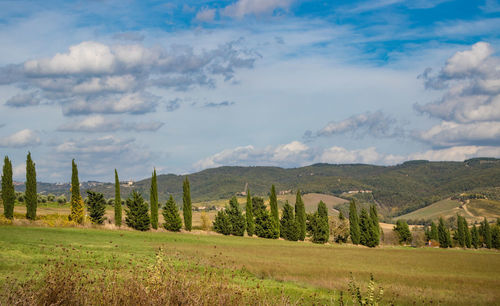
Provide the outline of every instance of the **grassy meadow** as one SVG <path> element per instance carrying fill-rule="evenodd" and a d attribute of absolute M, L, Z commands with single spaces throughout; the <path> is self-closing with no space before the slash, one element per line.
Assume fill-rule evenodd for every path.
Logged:
<path fill-rule="evenodd" d="M 400 304 L 427 303 L 452 304 L 492 304 L 500 300 L 500 277 L 500 253 L 496 251 L 451 249 L 445 250 L 430 248 L 381 247 L 373 249 L 348 245 L 317 245 L 306 242 L 292 242 L 244 237 L 229 237 L 213 234 L 154 232 L 139 232 L 127 230 L 111 230 L 88 228 L 58 228 L 27 226 L 0 226 L 0 283 L 13 278 L 26 279 L 29 275 L 46 269 L 45 264 L 64 258 L 76 262 L 89 271 L 103 269 L 117 272 L 123 276 L 135 273 L 133 268 L 147 267 L 154 264 L 157 252 L 161 248 L 167 257 L 175 261 L 176 265 L 192 267 L 187 273 L 197 273 L 195 267 L 204 267 L 230 276 L 224 281 L 243 291 L 258 288 L 263 296 L 287 297 L 287 302 L 314 303 L 331 303 L 338 300 L 340 290 L 347 291 L 350 272 L 363 289 L 367 287 L 371 272 L 378 285 L 384 289 L 383 302 Z"/>

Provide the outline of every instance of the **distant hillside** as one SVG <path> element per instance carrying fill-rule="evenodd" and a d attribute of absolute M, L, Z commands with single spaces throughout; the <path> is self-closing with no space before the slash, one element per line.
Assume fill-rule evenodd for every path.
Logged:
<path fill-rule="evenodd" d="M 319 193 L 345 197 L 346 196 L 364 198 L 378 205 L 386 211 L 388 215 L 401 215 L 426 206 L 435 202 L 463 192 L 474 190 L 495 190 L 495 187 L 500 187 L 500 159 L 477 158 L 461 162 L 444 162 L 412 161 L 394 166 L 379 166 L 360 164 L 335 165 L 329 164 L 317 164 L 305 167 L 286 169 L 275 167 L 222 167 L 206 170 L 189 175 L 193 200 L 200 201 L 226 199 L 242 191 L 247 182 L 252 193 L 263 196 L 267 195 L 271 184 L 275 184 L 278 191 L 296 190 L 298 188 L 305 193 Z M 183 175 L 158 175 L 160 201 L 164 202 L 169 194 L 173 194 L 177 201 L 181 199 Z M 135 182 L 132 187 L 122 187 L 122 197 L 128 195 L 133 188 L 143 193 L 145 199 L 149 198 L 150 178 Z M 114 197 L 113 185 L 109 183 L 102 183 L 95 186 L 84 186 L 103 192 L 108 197 Z M 45 185 L 41 184 L 38 191 L 49 190 Z M 63 192 L 68 192 L 68 186 L 64 186 Z M 17 190 L 21 191 L 23 186 L 18 186 Z M 367 193 L 356 193 L 363 190 Z M 53 187 L 51 192 L 56 193 Z"/>

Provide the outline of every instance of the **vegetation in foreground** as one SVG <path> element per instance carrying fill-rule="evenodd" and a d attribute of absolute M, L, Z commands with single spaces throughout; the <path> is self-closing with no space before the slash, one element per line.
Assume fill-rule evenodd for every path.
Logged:
<path fill-rule="evenodd" d="M 206 292 L 206 277 L 213 273 L 213 292 L 218 292 L 217 286 L 223 286 L 225 292 L 232 292 L 243 303 L 267 303 L 271 297 L 273 303 L 323 304 L 340 301 L 340 290 L 346 302 L 351 300 L 349 288 L 359 286 L 364 298 L 370 284 L 370 274 L 374 275 L 377 287 L 384 288 L 381 303 L 412 304 L 432 303 L 445 304 L 492 304 L 500 299 L 498 274 L 500 270 L 499 253 L 494 251 L 472 250 L 411 249 L 402 247 L 371 249 L 347 245 L 323 245 L 217 235 L 197 235 L 186 233 L 119 231 L 77 228 L 51 228 L 0 226 L 0 283 L 12 286 L 12 278 L 31 286 L 40 286 L 42 280 L 66 281 L 76 290 L 82 285 L 70 279 L 84 276 L 83 285 L 93 280 L 94 289 L 86 288 L 82 291 L 90 294 L 99 288 L 105 292 L 121 294 L 130 283 L 139 286 L 134 292 L 142 292 L 151 286 L 148 280 L 157 262 L 158 249 L 162 249 L 162 267 L 180 278 L 175 285 L 168 281 L 159 287 L 161 295 L 156 297 L 168 299 L 176 295 L 168 288 L 192 288 L 196 291 Z M 110 288 L 104 280 L 116 280 L 124 287 Z M 259 300 L 246 299 L 245 292 L 255 294 Z M 73 272 L 68 274 L 61 268 L 71 266 Z M 357 284 L 350 284 L 350 271 Z M 30 297 L 34 292 L 30 290 L 22 296 Z M 2 295 L 15 291 L 3 289 Z M 58 275 L 50 274 L 56 271 L 63 271 Z M 195 291 L 192 297 L 185 298 L 198 298 Z M 55 269 L 58 264 L 61 269 Z"/>

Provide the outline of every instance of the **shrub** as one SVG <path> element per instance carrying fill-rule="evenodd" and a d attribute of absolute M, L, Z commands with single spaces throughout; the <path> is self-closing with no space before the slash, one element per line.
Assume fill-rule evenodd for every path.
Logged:
<path fill-rule="evenodd" d="M 411 243 L 412 239 L 412 236 L 407 223 L 405 220 L 397 220 L 396 226 L 392 229 L 398 236 L 398 240 L 400 244 L 407 244 Z"/>
<path fill-rule="evenodd" d="M 214 220 L 213 225 L 214 230 L 218 233 L 220 233 L 224 235 L 230 235 L 231 233 L 231 225 L 228 214 L 227 214 L 225 210 L 219 210 Z"/>

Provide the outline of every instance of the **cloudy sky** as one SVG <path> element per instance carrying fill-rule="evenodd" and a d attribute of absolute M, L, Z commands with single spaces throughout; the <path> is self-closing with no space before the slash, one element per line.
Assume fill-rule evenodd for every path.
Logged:
<path fill-rule="evenodd" d="M 24 180 L 25 155 L 30 150 L 36 163 L 39 180 L 51 182 L 69 181 L 72 157 L 78 162 L 81 180 L 111 181 L 116 167 L 123 179 L 139 179 L 149 176 L 154 166 L 161 173 L 187 173 L 223 165 L 269 165 L 295 167 L 319 162 L 334 163 L 364 163 L 390 165 L 413 159 L 444 160 L 462 160 L 477 156 L 500 157 L 500 5 L 497 0 L 460 1 L 440 0 L 313 1 L 308 0 L 154 1 L 15 1 L 0 1 L 0 152 L 13 160 L 16 180 Z"/>

